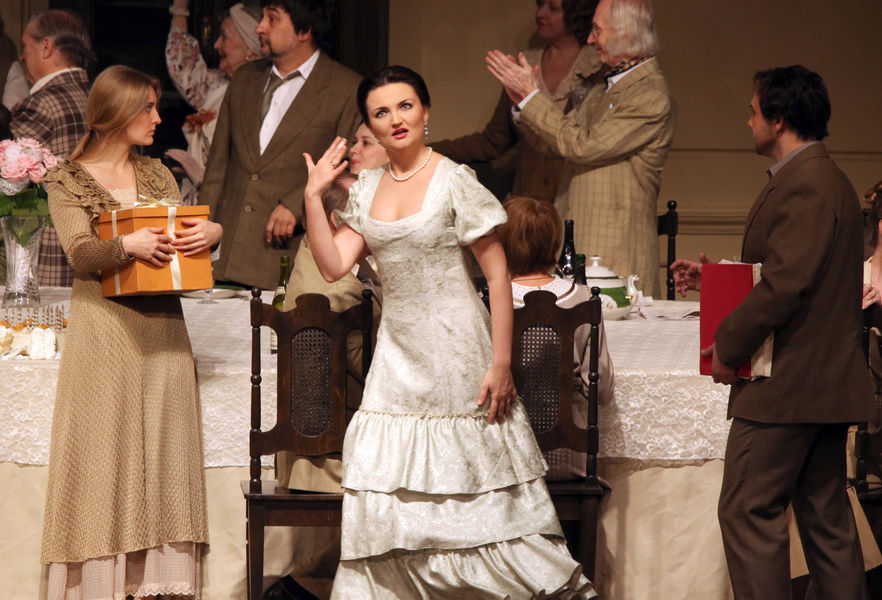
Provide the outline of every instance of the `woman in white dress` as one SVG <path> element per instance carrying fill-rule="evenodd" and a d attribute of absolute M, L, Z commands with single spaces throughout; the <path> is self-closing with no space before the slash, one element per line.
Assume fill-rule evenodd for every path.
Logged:
<path fill-rule="evenodd" d="M 346 141 L 338 137 L 317 162 L 305 155 L 310 173 L 305 193 L 310 245 L 323 276 L 331 282 L 342 276 L 369 251 L 375 257 L 384 293 L 384 306 L 372 368 L 368 374 L 362 404 L 349 425 L 344 446 L 342 548 L 332 598 L 510 599 L 594 597 L 593 588 L 569 554 L 543 479 L 546 467 L 514 388 L 510 370 L 512 299 L 505 257 L 494 230 L 505 221 L 504 210 L 468 169 L 436 154 L 423 143 L 431 99 L 421 77 L 406 67 L 392 66 L 368 76 L 357 89 L 361 115 L 390 157 L 387 167 L 363 171 L 352 188 L 346 212 L 338 214 L 339 229 L 333 235 L 322 212 L 321 194 L 345 168 Z M 473 253 L 488 280 L 492 320 L 476 294 L 467 264 L 466 248 Z"/>

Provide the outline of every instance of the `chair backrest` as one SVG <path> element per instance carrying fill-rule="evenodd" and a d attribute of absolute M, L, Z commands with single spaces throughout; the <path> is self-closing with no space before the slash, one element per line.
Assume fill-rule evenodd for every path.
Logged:
<path fill-rule="evenodd" d="M 514 310 L 512 369 L 516 387 L 523 402 L 539 445 L 543 451 L 566 448 L 587 454 L 586 471 L 588 480 L 596 480 L 596 464 L 599 442 L 599 432 L 597 424 L 598 403 L 599 325 L 601 321 L 601 306 L 598 287 L 591 287 L 592 299 L 570 308 L 556 306 L 556 297 L 552 292 L 538 290 L 528 293 L 524 299 L 524 307 Z M 588 408 L 587 428 L 583 429 L 573 422 L 574 367 L 574 338 L 576 329 L 586 323 L 591 325 L 589 365 Z"/>
<path fill-rule="evenodd" d="M 367 289 L 362 292 L 362 302 L 343 312 L 332 312 L 328 297 L 318 294 L 304 294 L 298 297 L 296 309 L 282 312 L 260 300 L 260 290 L 254 288 L 251 302 L 252 350 L 250 456 L 250 478 L 253 491 L 260 490 L 260 457 L 285 450 L 304 456 L 318 456 L 342 451 L 346 422 L 347 366 L 347 335 L 356 329 L 362 332 L 362 374 L 366 376 L 372 356 L 372 292 Z M 262 326 L 271 327 L 278 336 L 276 412 L 276 423 L 271 429 L 261 432 L 261 353 L 260 330 Z"/>
<path fill-rule="evenodd" d="M 675 287 L 673 275 L 670 266 L 676 259 L 676 237 L 678 233 L 678 214 L 676 210 L 677 206 L 676 200 L 667 202 L 668 212 L 658 216 L 657 231 L 659 236 L 664 235 L 668 237 L 666 266 L 667 270 L 666 286 L 667 290 L 667 300 L 675 300 Z"/>
<path fill-rule="evenodd" d="M 882 372 L 882 336 L 877 328 L 871 327 L 873 307 L 864 310 L 864 318 L 863 337 L 864 351 L 867 356 L 870 373 L 874 386 L 876 417 L 872 422 L 865 422 L 859 423 L 854 439 L 855 469 L 855 477 L 854 484 L 859 497 L 870 491 L 869 475 L 873 475 L 877 480 L 882 479 L 882 421 Z"/>

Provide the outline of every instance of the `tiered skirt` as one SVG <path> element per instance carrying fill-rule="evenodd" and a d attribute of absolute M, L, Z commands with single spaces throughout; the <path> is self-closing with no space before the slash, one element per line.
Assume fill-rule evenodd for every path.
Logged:
<path fill-rule="evenodd" d="M 596 595 L 577 562 L 569 554 L 543 478 L 546 467 L 522 406 L 515 402 L 511 416 L 500 424 L 487 424 L 485 413 L 442 415 L 391 413 L 359 410 L 349 425 L 344 450 L 344 493 L 341 562 L 337 572 L 332 598 L 419 599 L 499 599 L 590 598 Z"/>

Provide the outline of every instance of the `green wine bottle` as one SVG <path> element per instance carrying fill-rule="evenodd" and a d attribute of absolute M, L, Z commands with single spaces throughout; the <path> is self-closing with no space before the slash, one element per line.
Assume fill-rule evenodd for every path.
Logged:
<path fill-rule="evenodd" d="M 272 301 L 273 307 L 280 311 L 283 310 L 286 296 L 287 282 L 291 265 L 291 260 L 289 256 L 282 256 L 280 260 L 280 269 L 279 280 Z M 278 352 L 278 340 L 276 332 L 270 329 L 270 352 L 274 354 Z"/>

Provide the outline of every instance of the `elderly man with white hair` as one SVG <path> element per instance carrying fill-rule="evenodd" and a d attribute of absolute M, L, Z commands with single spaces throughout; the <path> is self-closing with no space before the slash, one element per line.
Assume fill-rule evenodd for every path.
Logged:
<path fill-rule="evenodd" d="M 487 54 L 488 69 L 503 85 L 516 106 L 513 113 L 525 136 L 540 140 L 566 159 L 567 163 L 555 204 L 563 217 L 575 220 L 575 244 L 578 252 L 601 256 L 605 265 L 622 275 L 638 273 L 645 294 L 659 295 L 659 265 L 657 239 L 657 203 L 661 174 L 673 137 L 675 125 L 675 105 L 655 56 L 658 44 L 652 7 L 649 0 L 601 0 L 596 10 L 588 43 L 596 48 L 602 61 L 608 68 L 605 85 L 599 84 L 590 90 L 586 99 L 577 110 L 565 115 L 539 87 L 536 72 L 521 54 L 517 59 L 495 50 Z"/>

